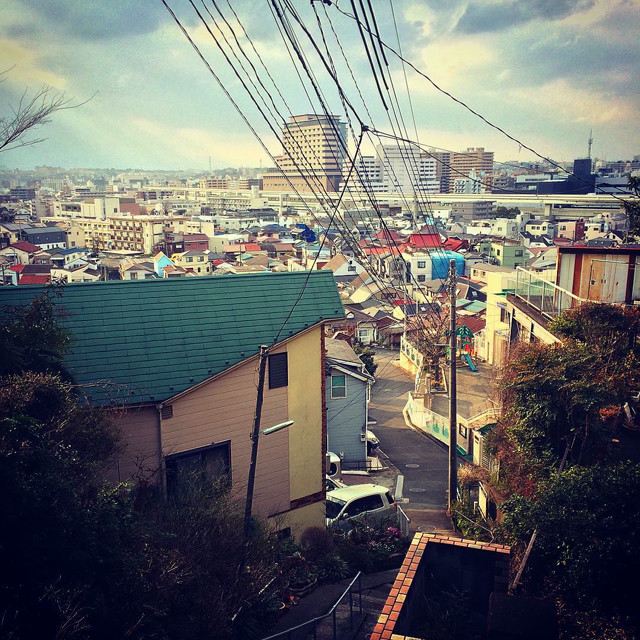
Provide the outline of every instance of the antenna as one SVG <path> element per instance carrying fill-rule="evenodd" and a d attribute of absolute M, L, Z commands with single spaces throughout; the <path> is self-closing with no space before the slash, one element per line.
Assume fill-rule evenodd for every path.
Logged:
<path fill-rule="evenodd" d="M 593 142 L 592 131 L 591 129 L 588 141 L 588 158 L 591 158 L 591 151 Z"/>

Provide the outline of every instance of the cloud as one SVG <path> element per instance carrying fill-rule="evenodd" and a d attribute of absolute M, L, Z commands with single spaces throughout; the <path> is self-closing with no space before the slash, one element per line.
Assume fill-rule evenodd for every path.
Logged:
<path fill-rule="evenodd" d="M 559 20 L 571 15 L 585 11 L 594 6 L 596 0 L 507 0 L 496 4 L 478 3 L 468 5 L 457 25 L 456 30 L 465 33 L 476 33 L 500 31 L 536 20 L 544 20 L 548 21 Z"/>
<path fill-rule="evenodd" d="M 24 4 L 38 14 L 39 18 L 60 32 L 65 32 L 83 40 L 102 39 L 112 39 L 152 32 L 167 18 L 168 12 L 159 0 L 117 0 L 117 2 L 100 0 L 84 0 L 71 2 L 67 0 L 22 0 Z M 179 1 L 171 4 L 185 4 Z"/>
<path fill-rule="evenodd" d="M 67 83 L 65 77 L 43 68 L 39 63 L 38 57 L 33 49 L 24 47 L 18 43 L 10 40 L 0 40 L 0 60 L 6 61 L 1 71 L 7 71 L 3 76 L 4 81 L 18 91 L 23 91 L 25 86 L 35 86 L 48 85 L 59 90 L 64 90 Z"/>

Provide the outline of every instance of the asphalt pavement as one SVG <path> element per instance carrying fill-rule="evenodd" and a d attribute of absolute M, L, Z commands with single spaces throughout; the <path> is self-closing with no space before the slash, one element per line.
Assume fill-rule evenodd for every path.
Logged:
<path fill-rule="evenodd" d="M 379 365 L 375 375 L 376 381 L 371 391 L 370 418 L 378 423 L 371 427 L 380 440 L 380 448 L 404 479 L 402 486 L 402 496 L 406 501 L 402 506 L 414 523 L 412 529 L 427 530 L 451 529 L 450 522 L 445 513 L 447 498 L 448 453 L 445 447 L 428 436 L 414 430 L 406 424 L 402 412 L 407 400 L 407 395 L 414 385 L 413 378 L 399 367 L 399 353 L 377 348 L 375 362 Z"/>

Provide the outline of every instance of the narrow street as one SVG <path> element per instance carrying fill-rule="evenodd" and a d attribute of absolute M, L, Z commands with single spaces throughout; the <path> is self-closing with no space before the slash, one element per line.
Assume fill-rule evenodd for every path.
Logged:
<path fill-rule="evenodd" d="M 402 413 L 409 392 L 414 386 L 412 377 L 400 368 L 398 363 L 399 353 L 377 348 L 375 361 L 378 365 L 375 384 L 372 389 L 370 408 L 370 418 L 378 423 L 371 427 L 380 440 L 380 448 L 404 478 L 402 496 L 409 501 L 402 506 L 413 522 L 414 527 L 422 530 L 441 529 L 450 529 L 450 523 L 445 514 L 447 495 L 448 456 L 445 448 L 427 436 L 417 432 L 406 425 Z"/>

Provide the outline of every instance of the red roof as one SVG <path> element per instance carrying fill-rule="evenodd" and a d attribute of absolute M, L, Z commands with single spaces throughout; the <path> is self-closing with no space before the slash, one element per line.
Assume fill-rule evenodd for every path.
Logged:
<path fill-rule="evenodd" d="M 462 248 L 466 248 L 467 243 L 463 240 L 451 238 L 447 238 L 443 244 L 446 249 L 453 251 L 457 251 Z"/>
<path fill-rule="evenodd" d="M 396 241 L 405 239 L 393 230 L 389 229 L 383 229 L 374 234 L 373 238 L 380 240 L 384 240 L 388 242 Z"/>
<path fill-rule="evenodd" d="M 438 233 L 434 233 L 426 234 L 419 233 L 417 234 L 411 234 L 409 240 L 409 244 L 415 247 L 432 248 L 440 248 L 442 244 L 440 236 Z"/>
<path fill-rule="evenodd" d="M 467 326 L 474 335 L 484 329 L 486 325 L 486 317 L 482 316 L 458 316 L 458 325 L 463 325 Z"/>
<path fill-rule="evenodd" d="M 50 275 L 36 275 L 26 274 L 21 277 L 18 284 L 21 285 L 40 285 L 49 283 L 51 279 Z"/>
<path fill-rule="evenodd" d="M 230 253 L 250 251 L 258 251 L 261 249 L 259 244 L 255 243 L 239 243 L 237 244 L 225 245 L 223 249 L 224 253 Z"/>
<path fill-rule="evenodd" d="M 10 248 L 18 249 L 24 251 L 28 253 L 35 253 L 41 250 L 41 247 L 28 242 L 17 242 L 10 245 Z"/>
<path fill-rule="evenodd" d="M 9 267 L 9 270 L 19 273 L 23 270 L 25 265 L 23 264 L 17 264 Z"/>

